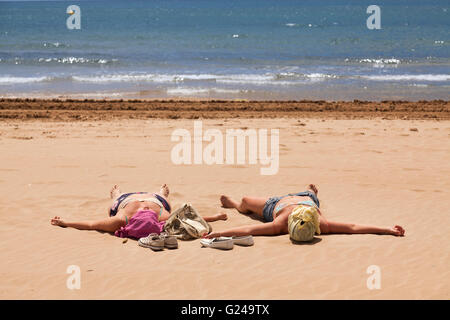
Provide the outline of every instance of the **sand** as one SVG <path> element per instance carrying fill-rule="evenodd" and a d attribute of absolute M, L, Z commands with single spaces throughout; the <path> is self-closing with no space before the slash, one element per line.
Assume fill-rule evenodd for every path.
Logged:
<path fill-rule="evenodd" d="M 45 114 L 50 102 L 0 101 L 0 261 L 0 299 L 450 299 L 449 251 L 450 127 L 448 102 L 429 102 L 430 109 L 424 108 L 425 103 L 410 103 L 401 110 L 376 111 L 373 102 L 369 111 L 357 111 L 361 103 L 345 103 L 347 110 L 290 110 L 287 103 L 273 103 L 274 110 L 256 112 L 253 103 L 235 102 L 242 110 L 235 111 L 209 110 L 202 111 L 207 102 L 184 102 L 189 111 L 176 113 L 169 108 L 177 102 L 163 102 L 167 112 L 153 110 L 146 101 L 147 110 L 104 110 L 94 102 L 83 102 L 85 109 L 61 107 L 50 110 L 47 117 L 33 117 L 32 114 Z M 203 216 L 226 211 L 229 220 L 211 223 L 214 230 L 259 222 L 236 212 L 220 208 L 219 195 L 226 194 L 238 199 L 244 195 L 270 196 L 302 191 L 309 182 L 317 185 L 324 214 L 331 220 L 388 226 L 399 224 L 406 229 L 406 237 L 367 235 L 321 235 L 311 244 L 293 245 L 287 235 L 274 237 L 256 237 L 254 247 L 236 247 L 229 252 L 200 247 L 199 240 L 180 242 L 180 249 L 157 252 L 137 246 L 137 241 L 121 239 L 105 233 L 50 226 L 50 218 L 57 215 L 71 221 L 106 218 L 110 187 L 117 182 L 124 191 L 156 191 L 163 182 L 171 188 L 171 200 L 174 207 L 190 201 Z M 202 120 L 204 129 L 251 128 L 278 128 L 280 133 L 280 151 L 279 170 L 276 175 L 260 175 L 260 165 L 174 165 L 169 157 L 172 149 L 171 133 L 180 127 L 192 131 L 195 117 Z M 81 289 L 69 290 L 66 285 L 69 265 L 78 265 L 81 271 Z M 381 289 L 368 290 L 366 269 L 372 265 L 379 266 L 381 274 Z M 41 105 L 25 107 L 27 103 Z"/>

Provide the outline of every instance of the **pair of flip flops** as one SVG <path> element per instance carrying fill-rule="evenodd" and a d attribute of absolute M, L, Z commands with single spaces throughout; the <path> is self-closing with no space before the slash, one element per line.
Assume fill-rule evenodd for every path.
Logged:
<path fill-rule="evenodd" d="M 251 236 L 243 236 L 237 237 L 239 236 L 227 237 L 222 237 L 207 239 L 201 239 L 200 242 L 202 246 L 202 247 L 217 248 L 215 249 L 229 250 L 233 249 L 234 245 L 247 246 L 252 246 L 254 243 L 253 236 L 249 235 Z"/>

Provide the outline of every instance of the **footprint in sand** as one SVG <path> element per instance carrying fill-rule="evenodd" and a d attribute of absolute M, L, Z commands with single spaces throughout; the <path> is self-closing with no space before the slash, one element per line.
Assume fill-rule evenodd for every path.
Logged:
<path fill-rule="evenodd" d="M 300 169 L 309 169 L 312 167 L 303 166 L 294 165 L 290 166 L 283 166 L 283 168 L 287 168 L 287 169 L 291 168 Z"/>
<path fill-rule="evenodd" d="M 80 168 L 80 166 L 76 165 L 57 165 L 52 167 L 56 168 Z"/>
<path fill-rule="evenodd" d="M 248 168 L 248 166 L 242 165 L 232 165 L 229 167 L 234 168 Z"/>
<path fill-rule="evenodd" d="M 113 166 L 113 168 L 136 168 L 136 166 L 128 165 L 117 165 Z"/>

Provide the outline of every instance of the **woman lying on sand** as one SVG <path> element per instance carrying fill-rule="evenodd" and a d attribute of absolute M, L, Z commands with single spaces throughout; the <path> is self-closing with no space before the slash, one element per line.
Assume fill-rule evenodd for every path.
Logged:
<path fill-rule="evenodd" d="M 110 193 L 112 204 L 109 211 L 109 218 L 93 221 L 88 221 L 70 222 L 62 220 L 59 216 L 55 216 L 51 221 L 52 225 L 64 227 L 72 227 L 81 230 L 91 230 L 104 231 L 117 234 L 117 236 L 138 238 L 142 235 L 144 237 L 151 233 L 159 233 L 163 231 L 164 223 L 170 216 L 171 208 L 168 201 L 169 191 L 169 187 L 165 184 L 161 186 L 159 193 L 138 192 L 134 193 L 122 193 L 117 185 L 113 187 Z M 205 221 L 210 222 L 227 219 L 227 215 L 223 213 L 208 217 L 203 217 Z"/>
<path fill-rule="evenodd" d="M 315 233 L 320 234 L 330 234 L 334 233 L 349 234 L 378 234 L 400 236 L 404 236 L 405 230 L 400 226 L 396 225 L 391 228 L 387 228 L 372 226 L 356 225 L 358 224 L 336 222 L 328 220 L 319 209 L 320 204 L 317 197 L 318 191 L 315 185 L 310 184 L 308 191 L 288 195 L 280 197 L 265 198 L 251 197 L 244 197 L 239 203 L 226 196 L 221 196 L 221 200 L 223 208 L 232 208 L 237 209 L 240 213 L 247 214 L 253 213 L 263 219 L 266 223 L 258 225 L 251 225 L 234 228 L 219 232 L 213 232 L 204 237 L 207 238 L 217 238 L 221 236 L 270 235 L 290 234 L 291 239 L 298 241 L 309 241 L 313 239 Z"/>

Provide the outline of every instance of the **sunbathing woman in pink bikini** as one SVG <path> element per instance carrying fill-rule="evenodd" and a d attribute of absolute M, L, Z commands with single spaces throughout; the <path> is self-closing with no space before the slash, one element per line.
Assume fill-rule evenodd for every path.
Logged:
<path fill-rule="evenodd" d="M 160 189 L 159 193 L 138 192 L 132 193 L 122 193 L 117 185 L 113 187 L 110 193 L 112 204 L 109 213 L 109 218 L 92 221 L 84 221 L 72 222 L 66 221 L 57 216 L 51 219 L 51 224 L 57 226 L 75 228 L 81 230 L 93 230 L 110 232 L 120 237 L 127 237 L 136 238 L 145 237 L 151 233 L 155 233 L 159 234 L 163 231 L 164 223 L 170 216 L 171 208 L 168 201 L 169 189 L 167 185 L 163 184 Z M 203 217 L 205 221 L 210 222 L 227 219 L 227 215 L 224 212 L 213 216 Z"/>

